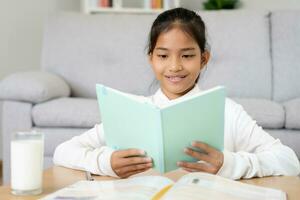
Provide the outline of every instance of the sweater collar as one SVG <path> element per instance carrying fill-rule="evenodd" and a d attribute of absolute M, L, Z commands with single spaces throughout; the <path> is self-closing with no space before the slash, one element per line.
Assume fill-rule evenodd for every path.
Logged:
<path fill-rule="evenodd" d="M 169 103 L 173 100 L 171 100 L 165 95 L 161 89 L 162 88 L 159 88 L 156 93 L 152 96 L 152 100 L 154 104 L 160 107 L 161 107 Z M 196 84 L 191 90 L 184 95 L 175 99 L 174 100 L 177 100 L 191 96 L 200 92 L 201 91 L 198 85 Z"/>

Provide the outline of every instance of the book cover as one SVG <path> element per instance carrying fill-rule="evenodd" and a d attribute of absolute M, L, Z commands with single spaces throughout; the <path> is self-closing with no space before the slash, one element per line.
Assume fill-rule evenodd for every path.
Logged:
<path fill-rule="evenodd" d="M 144 4 L 143 5 L 144 9 L 151 9 L 152 7 L 152 0 L 144 0 Z"/>
<path fill-rule="evenodd" d="M 163 107 L 159 107 L 153 104 L 149 98 L 127 94 L 105 86 L 97 84 L 96 88 L 101 117 L 103 125 L 106 142 L 108 146 L 117 149 L 137 148 L 145 150 L 148 156 L 152 157 L 155 169 L 162 173 L 176 169 L 178 161 L 196 161 L 191 157 L 187 156 L 182 150 L 186 147 L 191 146 L 191 142 L 196 140 L 204 142 L 220 150 L 223 150 L 224 140 L 224 117 L 225 91 L 225 87 L 216 87 L 212 89 L 204 91 L 194 95 L 173 100 L 167 105 Z"/>
<path fill-rule="evenodd" d="M 109 0 L 99 0 L 99 7 L 104 7 L 102 8 L 109 7 Z"/>

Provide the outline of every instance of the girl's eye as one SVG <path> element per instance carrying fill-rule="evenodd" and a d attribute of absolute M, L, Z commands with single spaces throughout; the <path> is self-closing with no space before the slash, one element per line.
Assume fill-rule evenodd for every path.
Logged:
<path fill-rule="evenodd" d="M 165 59 L 169 56 L 162 54 L 158 54 L 158 58 L 159 57 L 163 59 Z"/>
<path fill-rule="evenodd" d="M 191 58 L 195 56 L 194 54 L 187 54 L 182 56 L 184 58 Z"/>

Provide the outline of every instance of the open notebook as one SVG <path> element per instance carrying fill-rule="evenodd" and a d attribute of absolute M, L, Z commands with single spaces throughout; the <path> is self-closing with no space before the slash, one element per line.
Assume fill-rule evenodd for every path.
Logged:
<path fill-rule="evenodd" d="M 220 86 L 204 91 L 194 95 L 181 98 L 172 101 L 164 107 L 158 107 L 151 102 L 148 98 L 127 94 L 105 86 L 97 84 L 96 88 L 101 117 L 105 134 L 105 139 L 108 146 L 118 149 L 137 148 L 145 150 L 148 156 L 152 157 L 155 169 L 163 173 L 177 169 L 177 161 L 195 161 L 190 157 L 183 152 L 184 147 L 190 146 L 191 142 L 196 140 L 204 142 L 222 151 L 224 142 L 224 120 L 225 88 Z"/>
<path fill-rule="evenodd" d="M 200 172 L 195 172 L 187 174 L 180 178 L 177 182 L 173 182 L 172 180 L 162 176 L 143 176 L 125 179 L 110 181 L 80 181 L 45 197 L 41 200 L 124 200 L 193 200 L 272 200 L 286 200 L 286 193 L 280 190 L 257 186 L 247 184 L 235 181 L 218 176 Z"/>

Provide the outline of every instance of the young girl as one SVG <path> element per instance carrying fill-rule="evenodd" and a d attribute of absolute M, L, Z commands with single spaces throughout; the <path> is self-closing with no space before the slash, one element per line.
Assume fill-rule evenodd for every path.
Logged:
<path fill-rule="evenodd" d="M 298 175 L 300 170 L 299 162 L 295 154 L 289 147 L 282 145 L 280 141 L 272 137 L 256 124 L 240 105 L 227 98 L 225 106 L 225 127 L 224 132 L 225 150 L 221 152 L 200 141 L 191 141 L 194 148 L 202 149 L 203 154 L 188 147 L 182 151 L 202 162 L 190 162 L 178 161 L 178 166 L 190 172 L 199 171 L 215 174 L 234 179 L 269 176 L 274 175 Z M 160 84 L 160 88 L 153 96 L 149 97 L 156 105 L 161 106 L 168 103 L 174 99 L 196 94 L 201 91 L 197 85 L 200 73 L 207 63 L 210 55 L 206 47 L 205 26 L 200 16 L 194 12 L 183 8 L 177 8 L 163 12 L 157 17 L 152 26 L 149 39 L 148 51 L 149 61 Z M 138 149 L 114 150 L 106 146 L 102 124 L 100 124 L 83 134 L 63 143 L 56 148 L 54 156 L 54 163 L 62 166 L 89 171 L 94 174 L 104 175 L 125 178 L 152 168 L 152 161 L 150 157 L 143 156 L 145 151 Z"/>

